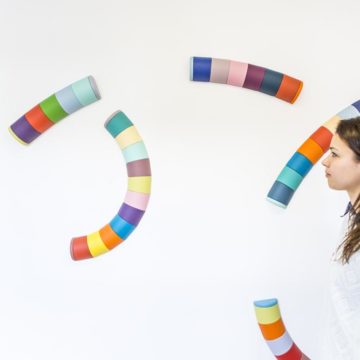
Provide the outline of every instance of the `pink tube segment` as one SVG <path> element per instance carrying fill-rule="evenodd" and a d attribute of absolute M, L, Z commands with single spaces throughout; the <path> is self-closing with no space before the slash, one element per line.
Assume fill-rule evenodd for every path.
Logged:
<path fill-rule="evenodd" d="M 150 195 L 149 194 L 141 193 L 137 192 L 127 191 L 124 201 L 127 204 L 138 209 L 145 211 L 147 207 Z"/>
<path fill-rule="evenodd" d="M 245 81 L 246 76 L 248 68 L 248 64 L 236 61 L 231 61 L 230 64 L 228 79 L 227 84 L 242 87 Z"/>

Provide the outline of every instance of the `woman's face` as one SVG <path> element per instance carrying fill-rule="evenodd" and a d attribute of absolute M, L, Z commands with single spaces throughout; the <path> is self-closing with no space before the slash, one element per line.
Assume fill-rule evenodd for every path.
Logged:
<path fill-rule="evenodd" d="M 325 171 L 329 187 L 336 190 L 345 190 L 352 193 L 356 192 L 359 193 L 360 189 L 360 162 L 356 160 L 354 152 L 350 148 L 336 133 L 332 139 L 330 146 L 330 154 L 321 162 L 325 167 Z"/>

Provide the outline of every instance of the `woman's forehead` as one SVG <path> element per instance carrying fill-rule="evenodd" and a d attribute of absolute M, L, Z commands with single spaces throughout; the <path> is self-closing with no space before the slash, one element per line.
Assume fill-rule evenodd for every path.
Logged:
<path fill-rule="evenodd" d="M 350 150 L 351 150 L 346 143 L 346 142 L 341 139 L 338 134 L 335 133 L 333 137 L 332 138 L 330 145 L 330 148 L 340 150 L 348 148 Z"/>

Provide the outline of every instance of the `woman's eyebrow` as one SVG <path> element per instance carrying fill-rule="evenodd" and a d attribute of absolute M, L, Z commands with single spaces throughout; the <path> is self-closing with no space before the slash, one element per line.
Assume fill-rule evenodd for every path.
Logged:
<path fill-rule="evenodd" d="M 332 151 L 333 150 L 338 150 L 334 147 L 330 147 L 328 148 Z"/>

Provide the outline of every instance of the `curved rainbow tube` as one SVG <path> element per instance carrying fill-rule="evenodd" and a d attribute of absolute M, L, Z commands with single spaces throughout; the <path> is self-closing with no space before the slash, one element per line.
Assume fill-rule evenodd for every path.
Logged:
<path fill-rule="evenodd" d="M 190 63 L 190 78 L 194 81 L 210 82 L 227 84 L 259 91 L 278 98 L 290 103 L 294 103 L 302 90 L 303 82 L 299 80 L 278 72 L 258 66 L 236 61 L 222 59 L 203 57 L 192 57 Z"/>
<path fill-rule="evenodd" d="M 17 141 L 25 145 L 29 144 L 49 128 L 70 114 L 100 99 L 100 95 L 94 79 L 91 75 L 75 82 L 61 90 L 53 94 L 41 102 L 26 113 L 9 127 L 9 131 Z"/>
<path fill-rule="evenodd" d="M 303 354 L 293 341 L 286 329 L 282 320 L 280 311 L 277 299 L 268 299 L 254 302 L 255 311 L 258 323 L 263 336 L 269 348 L 277 359 L 286 360 L 311 360 L 304 354 Z"/>
<path fill-rule="evenodd" d="M 120 146 L 126 163 L 128 176 L 128 189 L 124 201 L 115 217 L 107 224 L 99 230 L 86 236 L 73 238 L 71 242 L 71 255 L 74 260 L 80 260 L 95 257 L 109 251 L 124 241 L 132 233 L 139 223 L 146 209 L 149 200 L 151 185 L 151 169 L 147 151 L 143 141 L 133 124 L 123 112 L 117 110 L 105 123 L 105 127 Z"/>
<path fill-rule="evenodd" d="M 297 150 L 280 173 L 269 192 L 267 198 L 269 201 L 281 207 L 286 208 L 296 190 L 304 178 L 309 172 L 313 166 L 329 148 L 333 136 L 340 120 L 356 117 L 360 115 L 360 99 L 358 101 L 345 108 L 327 121 L 308 138 Z"/>

